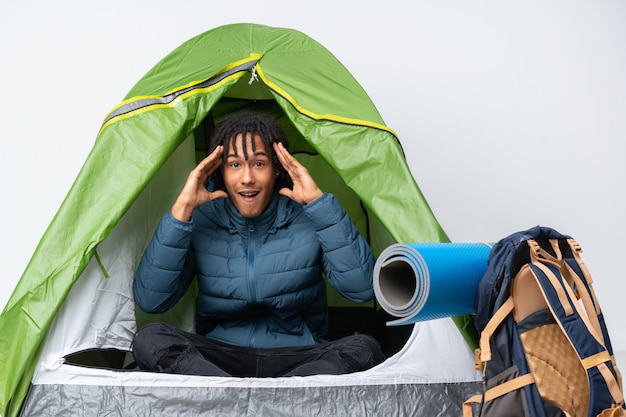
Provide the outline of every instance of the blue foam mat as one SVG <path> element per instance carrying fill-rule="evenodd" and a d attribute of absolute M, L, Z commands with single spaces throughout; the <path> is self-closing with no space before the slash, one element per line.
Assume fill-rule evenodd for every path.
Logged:
<path fill-rule="evenodd" d="M 486 271 L 491 245 L 484 243 L 399 243 L 390 246 L 381 253 L 377 260 L 374 271 L 374 289 L 377 300 L 383 309 L 398 319 L 387 323 L 391 325 L 411 324 L 420 321 L 471 314 L 475 313 L 474 304 L 478 284 Z"/>

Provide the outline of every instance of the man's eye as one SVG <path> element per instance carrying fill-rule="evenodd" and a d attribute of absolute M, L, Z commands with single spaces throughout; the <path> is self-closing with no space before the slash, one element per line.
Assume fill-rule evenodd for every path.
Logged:
<path fill-rule="evenodd" d="M 255 164 L 255 166 L 260 167 L 262 167 L 266 164 L 262 161 L 256 161 Z"/>
<path fill-rule="evenodd" d="M 236 168 L 240 167 L 240 163 L 236 162 L 232 162 L 228 165 L 232 168 Z"/>

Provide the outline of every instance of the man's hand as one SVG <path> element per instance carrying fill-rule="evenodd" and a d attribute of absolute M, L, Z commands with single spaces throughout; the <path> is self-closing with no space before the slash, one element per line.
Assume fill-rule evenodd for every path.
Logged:
<path fill-rule="evenodd" d="M 215 199 L 227 197 L 227 193 L 221 190 L 210 192 L 206 189 L 205 184 L 208 178 L 222 163 L 223 146 L 218 146 L 213 152 L 199 163 L 194 170 L 192 170 L 188 177 L 184 187 L 173 206 L 171 211 L 174 218 L 183 221 L 189 221 L 194 209 Z"/>
<path fill-rule="evenodd" d="M 293 190 L 286 188 L 279 189 L 280 194 L 288 197 L 301 204 L 308 204 L 318 198 L 323 194 L 322 190 L 318 187 L 306 168 L 295 159 L 286 149 L 282 143 L 274 142 L 273 146 L 279 160 L 283 167 L 291 178 L 293 183 Z"/>

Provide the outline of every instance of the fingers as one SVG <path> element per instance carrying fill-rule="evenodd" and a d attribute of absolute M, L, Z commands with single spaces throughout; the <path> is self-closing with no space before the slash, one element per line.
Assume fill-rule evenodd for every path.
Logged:
<path fill-rule="evenodd" d="M 289 153 L 282 143 L 274 142 L 273 145 L 274 149 L 281 164 L 293 180 L 297 177 L 307 174 L 306 168 L 294 157 Z"/>
<path fill-rule="evenodd" d="M 223 146 L 219 145 L 221 146 L 217 146 L 215 150 L 205 158 L 197 165 L 196 169 L 203 174 L 205 180 L 210 175 L 220 166 L 222 162 Z"/>
<path fill-rule="evenodd" d="M 291 199 L 294 199 L 292 190 L 290 188 L 284 187 L 279 190 L 279 194 L 287 197 Z"/>
<path fill-rule="evenodd" d="M 299 203 L 304 204 L 308 204 L 323 194 L 309 173 L 307 169 L 288 152 L 282 143 L 274 143 L 273 146 L 280 163 L 291 178 L 293 183 L 293 190 L 286 188 L 279 190 L 280 194 L 286 196 Z"/>
<path fill-rule="evenodd" d="M 285 170 L 289 173 L 293 170 L 294 160 L 296 164 L 297 162 L 293 157 L 286 149 L 283 144 L 278 142 L 274 142 L 273 145 L 274 150 L 277 156 L 279 161 Z"/>
<path fill-rule="evenodd" d="M 171 211 L 173 216 L 182 221 L 189 221 L 193 210 L 197 207 L 218 198 L 227 198 L 227 193 L 221 190 L 217 190 L 213 192 L 209 192 L 205 187 L 206 180 L 222 163 L 223 146 L 218 146 L 212 153 L 205 158 L 191 171 L 183 188 L 173 206 Z"/>
<path fill-rule="evenodd" d="M 210 194 L 210 201 L 221 198 L 228 198 L 228 195 L 225 191 L 221 190 L 217 190 L 208 194 Z"/>
<path fill-rule="evenodd" d="M 214 151 L 200 162 L 190 173 L 187 180 L 187 183 L 196 183 L 198 184 L 193 186 L 203 185 L 211 174 L 221 165 L 223 148 L 222 146 L 218 146 Z"/>

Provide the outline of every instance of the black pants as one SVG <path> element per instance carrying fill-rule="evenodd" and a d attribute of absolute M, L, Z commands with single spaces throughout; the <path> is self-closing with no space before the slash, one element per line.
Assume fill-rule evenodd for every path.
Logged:
<path fill-rule="evenodd" d="M 379 344 L 372 336 L 357 334 L 334 341 L 312 346 L 261 349 L 237 346 L 210 339 L 200 335 L 186 332 L 163 323 L 154 323 L 145 326 L 138 331 L 134 338 L 132 350 L 135 360 L 141 369 L 158 372 L 194 375 L 218 376 L 259 377 L 292 376 L 303 376 L 319 374 L 342 374 L 366 370 L 386 360 Z"/>

